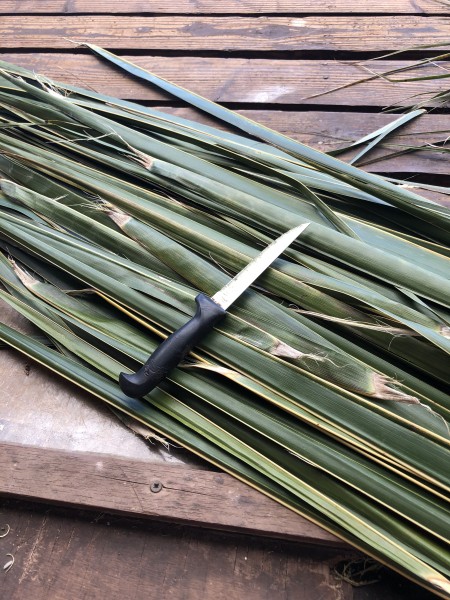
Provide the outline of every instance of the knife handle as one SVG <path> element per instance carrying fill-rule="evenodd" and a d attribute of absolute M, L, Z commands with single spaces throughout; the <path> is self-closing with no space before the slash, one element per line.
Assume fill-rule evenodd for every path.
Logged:
<path fill-rule="evenodd" d="M 201 293 L 195 299 L 197 307 L 196 314 L 184 325 L 164 340 L 157 348 L 142 367 L 135 374 L 120 373 L 119 380 L 120 387 L 125 394 L 132 397 L 142 397 L 148 393 L 161 382 L 200 341 L 219 322 L 225 317 L 226 311 L 207 296 Z"/>

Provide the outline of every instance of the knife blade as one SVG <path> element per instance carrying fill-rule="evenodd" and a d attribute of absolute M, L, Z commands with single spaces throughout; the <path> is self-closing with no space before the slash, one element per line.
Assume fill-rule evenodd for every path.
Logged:
<path fill-rule="evenodd" d="M 220 290 L 210 298 L 202 293 L 198 294 L 195 299 L 197 307 L 195 315 L 179 329 L 168 336 L 157 348 L 142 367 L 135 373 L 120 373 L 119 382 L 122 391 L 130 397 L 141 397 L 147 394 L 165 378 L 201 340 L 208 333 L 227 315 L 226 310 L 273 262 L 307 227 L 309 222 L 296 227 L 282 234 L 272 242 Z"/>

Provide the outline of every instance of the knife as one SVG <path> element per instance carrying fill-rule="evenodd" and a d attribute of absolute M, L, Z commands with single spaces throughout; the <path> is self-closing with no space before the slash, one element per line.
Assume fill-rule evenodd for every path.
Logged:
<path fill-rule="evenodd" d="M 196 314 L 185 324 L 179 329 L 168 336 L 157 348 L 142 367 L 134 374 L 120 373 L 119 382 L 122 391 L 130 397 L 141 397 L 147 394 L 165 378 L 201 340 L 208 333 L 227 315 L 226 310 L 271 264 L 306 228 L 310 223 L 306 223 L 287 231 L 272 242 L 220 290 L 211 298 L 202 293 L 198 294 L 195 299 L 197 307 Z"/>

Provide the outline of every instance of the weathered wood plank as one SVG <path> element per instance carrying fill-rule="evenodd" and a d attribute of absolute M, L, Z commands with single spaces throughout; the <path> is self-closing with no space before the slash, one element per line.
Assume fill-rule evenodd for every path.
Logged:
<path fill-rule="evenodd" d="M 86 41 L 112 49 L 199 51 L 281 51 L 285 52 L 320 51 L 382 52 L 432 43 L 436 45 L 435 51 L 447 47 L 450 34 L 450 17 L 430 16 L 425 19 L 417 16 L 354 17 L 350 16 L 274 17 L 203 17 L 175 16 L 171 17 L 87 16 L 37 16 L 13 15 L 2 17 L 0 25 L 0 48 L 73 48 L 73 40 Z"/>
<path fill-rule="evenodd" d="M 138 517 L 145 517 L 217 529 L 222 529 L 301 541 L 305 543 L 333 546 L 347 546 L 343 542 L 331 534 L 228 475 L 223 473 L 191 469 L 183 466 L 150 464 L 146 461 L 116 457 L 95 453 L 74 453 L 17 444 L 0 443 L 0 495 L 106 512 Z M 150 489 L 156 483 L 161 489 L 156 494 Z"/>
<path fill-rule="evenodd" d="M 242 110 L 242 114 L 302 142 L 325 152 L 341 148 L 395 120 L 398 115 L 370 113 L 347 113 L 316 111 L 250 111 Z M 450 134 L 450 121 L 447 115 L 426 114 L 407 124 L 385 139 L 385 141 L 367 155 L 364 160 L 380 159 L 407 146 L 424 146 L 445 141 Z M 448 175 L 448 153 L 429 150 L 425 149 L 382 160 L 364 166 L 365 170 L 378 173 L 432 174 Z M 350 153 L 342 156 L 349 157 Z M 166 106 L 161 109 L 167 110 Z"/>
<path fill-rule="evenodd" d="M 359 65 L 324 61 L 225 58 L 182 56 L 176 58 L 156 56 L 125 56 L 130 60 L 141 67 L 217 102 L 280 105 L 281 110 L 285 104 L 301 106 L 372 107 L 381 108 L 392 105 L 406 106 L 417 102 L 419 92 L 421 101 L 426 100 L 426 94 L 434 94 L 447 88 L 446 80 L 435 80 L 401 83 L 395 83 L 380 77 L 354 85 L 350 84 L 370 76 L 364 68 Z M 95 90 L 112 96 L 141 101 L 161 101 L 170 98 L 155 87 L 140 81 L 91 55 L 40 53 L 9 53 L 0 54 L 0 59 L 11 62 L 47 76 L 55 80 Z M 413 64 L 405 61 L 371 61 L 368 65 L 373 72 L 379 73 Z M 407 72 L 408 77 L 436 74 L 438 67 L 429 66 Z"/>
<path fill-rule="evenodd" d="M 146 0 L 98 0 L 94 3 L 90 0 L 3 0 L 0 4 L 0 14 L 55 14 L 59 13 L 66 14 L 92 13 L 99 14 L 167 13 L 176 14 L 216 14 L 301 13 L 313 14 L 318 13 L 324 13 L 331 14 L 335 13 L 420 14 L 445 14 L 447 8 L 434 0 L 381 0 L 374 2 L 370 0 L 317 0 L 313 3 L 309 0 L 245 0 L 228 0 L 222 3 L 215 0 L 157 0 L 150 3 Z"/>
<path fill-rule="evenodd" d="M 437 91 L 434 82 L 420 82 L 413 84 L 393 84 L 383 79 L 374 80 L 309 100 L 301 100 L 305 95 L 355 80 L 362 74 L 355 66 L 332 63 L 320 63 L 327 80 L 310 61 L 288 61 L 282 66 L 281 61 L 182 57 L 175 62 L 168 57 L 133 57 L 134 62 L 207 97 L 220 102 L 260 104 L 261 109 L 238 111 L 262 124 L 324 151 L 336 149 L 365 135 L 394 120 L 395 115 L 360 112 L 346 112 L 309 110 L 312 105 L 321 106 L 326 105 L 363 108 L 368 107 L 382 109 L 381 103 L 392 104 L 410 97 L 413 91 Z M 54 79 L 96 90 L 103 93 L 144 102 L 156 102 L 168 98 L 151 86 L 140 83 L 133 78 L 119 72 L 100 62 L 94 56 L 38 54 L 3 54 L 4 59 L 46 75 Z M 381 151 L 377 149 L 370 154 L 369 159 L 396 151 L 400 145 L 423 145 L 445 141 L 450 134 L 450 123 L 447 115 L 428 114 L 417 119 L 383 142 Z M 448 175 L 448 159 L 446 154 L 426 149 L 367 165 L 367 170 L 374 172 L 415 174 L 420 173 Z M 208 123 L 208 118 L 188 109 L 175 109 L 169 106 L 159 106 L 161 110 L 176 113 Z M 379 72 L 393 66 L 401 66 L 408 63 L 376 62 Z M 279 110 L 264 110 L 264 99 L 270 99 L 272 105 L 279 104 Z M 282 111 L 287 102 L 307 110 Z M 214 73 L 214 77 L 207 78 L 208 71 Z"/>
<path fill-rule="evenodd" d="M 241 600 L 273 600 L 275 589 L 277 600 L 306 600 L 314 597 L 319 589 L 322 600 L 356 600 L 352 586 L 334 577 L 332 567 L 343 559 L 355 558 L 355 553 L 323 548 L 308 548 L 289 542 L 200 530 L 189 527 L 120 518 L 99 514 L 69 513 L 53 508 L 15 504 L 10 502 L 0 504 L 0 524 L 10 525 L 10 534 L 0 541 L 0 556 L 1 566 L 9 559 L 4 555 L 9 551 L 15 558 L 14 567 L 7 573 L 0 571 L 1 596 L 6 600 L 121 600 L 131 598 L 138 600 Z M 383 589 L 382 600 L 394 600 L 396 596 Z M 374 589 L 364 600 L 380 598 Z"/>
<path fill-rule="evenodd" d="M 316 111 L 248 110 L 238 110 L 239 113 L 264 125 L 325 152 L 340 148 L 380 128 L 395 119 L 395 115 L 371 113 L 348 113 Z M 434 151 L 425 149 L 393 157 L 387 156 L 403 145 L 426 145 L 444 141 L 450 134 L 450 126 L 448 115 L 426 114 L 406 125 L 390 136 L 366 156 L 365 160 L 380 159 L 371 164 L 363 165 L 363 169 L 369 172 L 385 174 L 394 176 L 398 174 L 412 182 L 425 176 L 428 181 L 429 176 L 448 176 L 448 153 Z M 160 110 L 222 128 L 221 124 L 191 108 L 160 106 Z M 414 192 L 450 208 L 450 196 L 433 190 L 415 189 Z M 340 156 L 345 161 L 361 148 Z"/>
<path fill-rule="evenodd" d="M 255 109 L 236 111 L 244 116 L 261 123 L 301 142 L 325 152 L 341 148 L 395 120 L 397 116 L 392 114 L 355 112 L 347 113 L 332 111 L 292 111 Z M 419 151 L 381 160 L 382 156 L 391 154 L 403 146 L 423 146 L 445 141 L 450 134 L 450 123 L 447 115 L 425 114 L 401 128 L 366 156 L 366 160 L 381 158 L 376 162 L 364 166 L 364 170 L 376 173 L 400 173 L 406 176 L 421 174 L 448 175 L 448 154 L 424 149 Z M 204 115 L 194 109 L 168 106 L 155 106 L 158 110 L 211 125 L 223 129 L 223 125 L 215 120 Z M 450 201 L 450 197 L 443 194 L 436 194 L 423 191 L 425 196 L 448 205 Z M 341 156 L 342 160 L 353 155 L 350 152 Z"/>

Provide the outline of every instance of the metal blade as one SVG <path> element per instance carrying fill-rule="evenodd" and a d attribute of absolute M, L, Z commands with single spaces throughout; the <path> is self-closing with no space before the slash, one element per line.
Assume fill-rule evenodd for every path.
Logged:
<path fill-rule="evenodd" d="M 226 310 L 271 264 L 307 227 L 311 223 L 307 223 L 296 227 L 286 232 L 272 242 L 242 270 L 211 298 L 212 300 Z"/>

